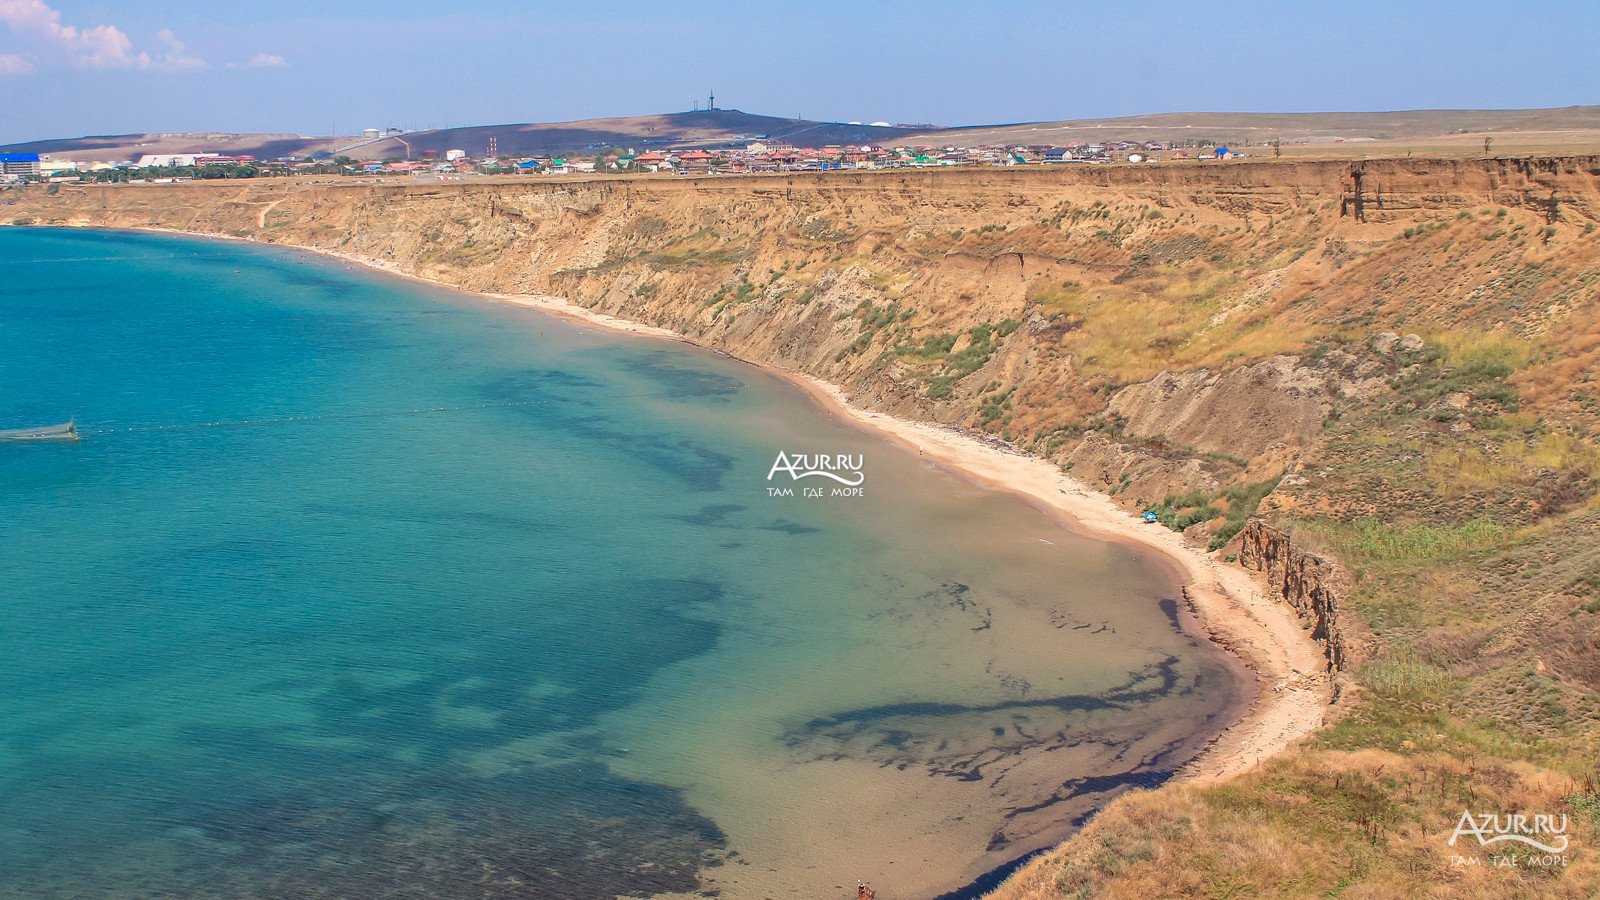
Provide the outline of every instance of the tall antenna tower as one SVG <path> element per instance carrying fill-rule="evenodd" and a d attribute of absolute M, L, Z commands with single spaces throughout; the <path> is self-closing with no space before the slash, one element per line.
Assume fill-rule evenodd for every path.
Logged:
<path fill-rule="evenodd" d="M 498 159 L 497 136 L 490 136 L 488 140 L 488 157 L 491 159 Z"/>
<path fill-rule="evenodd" d="M 714 89 L 709 92 L 708 106 L 708 110 L 716 110 Z"/>

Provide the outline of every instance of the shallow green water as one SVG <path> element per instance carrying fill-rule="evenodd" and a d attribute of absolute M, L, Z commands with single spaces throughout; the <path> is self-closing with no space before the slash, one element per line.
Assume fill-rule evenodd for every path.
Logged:
<path fill-rule="evenodd" d="M 753 889 L 821 897 L 831 885 L 899 870 L 910 894 L 952 884 L 1026 849 L 1042 829 L 1015 808 L 1069 797 L 1068 776 L 1090 791 L 1163 776 L 1215 728 L 1238 695 L 1217 655 L 1175 628 L 1171 574 L 1148 557 L 1070 535 L 1022 502 L 975 488 L 828 418 L 788 386 L 732 359 L 605 333 L 288 251 L 149 235 L 0 228 L 0 428 L 79 421 L 82 444 L 0 444 L 0 896 L 609 896 L 692 890 L 709 876 L 731 897 Z M 768 474 L 778 450 L 863 456 L 865 497 L 770 497 Z M 913 837 L 834 862 L 827 835 L 865 827 L 914 836 L 939 815 L 982 831 L 965 858 L 915 858 Z M 1095 746 L 1093 770 L 1043 766 Z M 1026 758 L 1030 777 L 1002 787 L 995 773 Z M 984 846 L 997 822 L 1008 840 Z"/>

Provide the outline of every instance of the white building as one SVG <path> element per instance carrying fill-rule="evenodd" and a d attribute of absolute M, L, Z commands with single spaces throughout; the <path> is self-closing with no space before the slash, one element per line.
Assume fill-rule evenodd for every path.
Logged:
<path fill-rule="evenodd" d="M 165 167 L 194 166 L 198 156 L 208 156 L 213 154 L 201 152 L 203 153 L 175 154 L 163 154 L 143 155 L 136 162 L 136 167 Z"/>
<path fill-rule="evenodd" d="M 467 157 L 465 150 L 455 149 L 446 150 L 445 159 L 452 162 Z"/>

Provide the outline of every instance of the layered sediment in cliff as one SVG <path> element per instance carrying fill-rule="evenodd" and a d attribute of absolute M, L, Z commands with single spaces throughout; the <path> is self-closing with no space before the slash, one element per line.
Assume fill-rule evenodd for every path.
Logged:
<path fill-rule="evenodd" d="M 1348 578 L 1335 562 L 1301 547 L 1290 533 L 1254 519 L 1239 533 L 1237 557 L 1239 565 L 1264 575 L 1270 596 L 1280 599 L 1295 609 L 1323 652 L 1330 672 L 1339 673 L 1355 664 L 1363 655 L 1363 642 L 1354 626 L 1341 611 L 1342 596 L 1348 591 Z"/>

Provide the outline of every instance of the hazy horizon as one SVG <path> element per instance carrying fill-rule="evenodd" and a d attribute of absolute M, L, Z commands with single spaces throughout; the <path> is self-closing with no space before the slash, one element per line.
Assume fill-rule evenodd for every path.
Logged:
<path fill-rule="evenodd" d="M 484 0 L 460 0 L 443 15 L 418 0 L 351 0 L 331 16 L 323 5 L 296 0 L 242 9 L 198 8 L 162 0 L 126 7 L 99 0 L 0 0 L 0 143 L 101 134 L 198 131 L 351 134 L 368 127 L 422 128 L 629 116 L 689 110 L 715 89 L 719 108 L 815 120 L 975 125 L 1195 111 L 1264 112 L 1379 112 L 1424 109 L 1550 108 L 1595 103 L 1600 63 L 1588 50 L 1589 35 L 1600 32 L 1600 5 L 1564 1 L 1523 5 L 1514 16 L 1485 2 L 1422 3 L 1403 11 L 1369 0 L 1312 10 L 1244 0 L 1062 10 L 1029 8 L 1023 17 L 937 0 L 882 3 L 869 9 L 823 0 L 797 13 L 708 0 L 687 16 L 667 11 L 553 7 L 509 14 Z"/>

